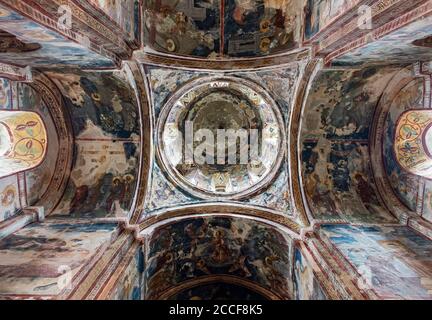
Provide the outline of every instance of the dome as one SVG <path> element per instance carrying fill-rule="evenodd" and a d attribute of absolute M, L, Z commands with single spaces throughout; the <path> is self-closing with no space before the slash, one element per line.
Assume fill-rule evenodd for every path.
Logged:
<path fill-rule="evenodd" d="M 210 198 L 238 198 L 254 192 L 271 181 L 279 167 L 285 151 L 284 129 L 282 116 L 276 104 L 266 92 L 255 84 L 241 79 L 225 77 L 221 78 L 201 78 L 189 83 L 173 95 L 162 110 L 158 126 L 159 137 L 158 144 L 158 152 L 160 160 L 172 180 L 178 183 L 189 192 L 199 197 Z"/>

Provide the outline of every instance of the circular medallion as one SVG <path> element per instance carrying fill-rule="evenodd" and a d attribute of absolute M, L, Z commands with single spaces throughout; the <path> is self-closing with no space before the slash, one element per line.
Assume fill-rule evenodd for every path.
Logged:
<path fill-rule="evenodd" d="M 252 82 L 233 77 L 215 78 L 207 77 L 192 81 L 175 93 L 161 111 L 157 127 L 158 133 L 157 154 L 162 167 L 172 181 L 194 196 L 210 199 L 238 199 L 259 191 L 271 182 L 280 167 L 285 151 L 285 133 L 282 116 L 276 104 L 264 90 Z"/>

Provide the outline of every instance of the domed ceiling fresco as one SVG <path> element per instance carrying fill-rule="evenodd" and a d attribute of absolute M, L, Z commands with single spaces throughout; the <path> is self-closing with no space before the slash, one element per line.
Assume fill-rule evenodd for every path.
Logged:
<path fill-rule="evenodd" d="M 251 193 L 271 179 L 278 170 L 283 157 L 285 144 L 283 133 L 284 132 L 282 115 L 272 99 L 262 89 L 256 90 L 256 84 L 233 78 L 199 78 L 198 80 L 188 84 L 173 96 L 162 111 L 159 126 L 159 149 L 162 162 L 169 174 L 193 194 L 206 197 L 235 197 Z"/>
<path fill-rule="evenodd" d="M 70 0 L 0 0 L 0 299 L 145 300 L 217 300 L 432 299 L 432 56 L 430 50 L 432 31 L 432 2 L 425 0 L 405 1 L 309 0 Z M 64 26 L 70 12 L 71 24 Z"/>

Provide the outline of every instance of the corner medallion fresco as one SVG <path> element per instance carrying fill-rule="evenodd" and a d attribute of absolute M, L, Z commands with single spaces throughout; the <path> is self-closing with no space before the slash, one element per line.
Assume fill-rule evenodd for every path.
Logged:
<path fill-rule="evenodd" d="M 0 111 L 0 178 L 9 175 L 34 168 L 40 164 L 44 159 L 46 153 L 48 141 L 47 132 L 43 121 L 39 115 L 33 112 L 19 111 Z"/>
<path fill-rule="evenodd" d="M 432 111 L 428 110 L 415 110 L 404 113 L 399 119 L 396 126 L 396 135 L 394 145 L 394 150 L 396 157 L 396 159 L 401 167 L 414 174 L 428 178 L 432 178 L 432 156 L 431 152 L 432 146 Z"/>

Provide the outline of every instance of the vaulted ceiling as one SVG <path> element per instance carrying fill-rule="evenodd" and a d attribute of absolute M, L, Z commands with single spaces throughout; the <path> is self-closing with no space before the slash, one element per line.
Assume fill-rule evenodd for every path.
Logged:
<path fill-rule="evenodd" d="M 430 298 L 430 286 L 423 278 L 431 279 L 432 181 L 416 173 L 415 160 L 429 155 L 430 122 L 402 116 L 431 108 L 431 0 L 379 2 L 355 0 L 195 0 L 65 1 L 42 0 L 30 1 L 0 0 L 0 112 L 31 112 L 39 114 L 48 134 L 44 160 L 38 165 L 0 177 L 0 295 L 75 298 L 133 297 L 136 286 L 141 298 L 195 297 L 223 278 L 215 292 L 230 291 L 234 296 L 279 299 L 341 298 L 372 299 L 391 297 Z M 258 158 L 243 164 L 181 164 L 186 152 L 179 139 L 189 121 L 212 133 L 220 129 L 261 129 L 265 152 Z M 384 279 L 387 271 L 398 284 L 397 289 L 385 281 L 364 286 L 340 273 L 359 274 L 361 265 L 366 265 L 377 278 Z M 71 288 L 59 288 L 52 284 L 61 276 L 58 266 L 69 265 L 76 281 Z M 131 281 L 128 288 L 108 287 L 120 279 L 105 282 L 99 292 L 95 283 L 112 277 L 112 267 Z M 398 256 L 410 271 L 414 284 L 385 260 Z M 43 252 L 51 250 L 50 242 L 62 248 L 48 263 Z M 405 260 L 407 253 L 420 264 L 414 265 Z M 15 265 L 10 257 L 19 256 L 22 262 Z M 44 262 L 44 268 L 32 269 L 34 264 Z M 38 244 L 33 247 L 24 246 L 29 240 Z M 27 279 L 30 268 L 35 281 Z M 102 253 L 110 258 L 98 260 Z"/>

